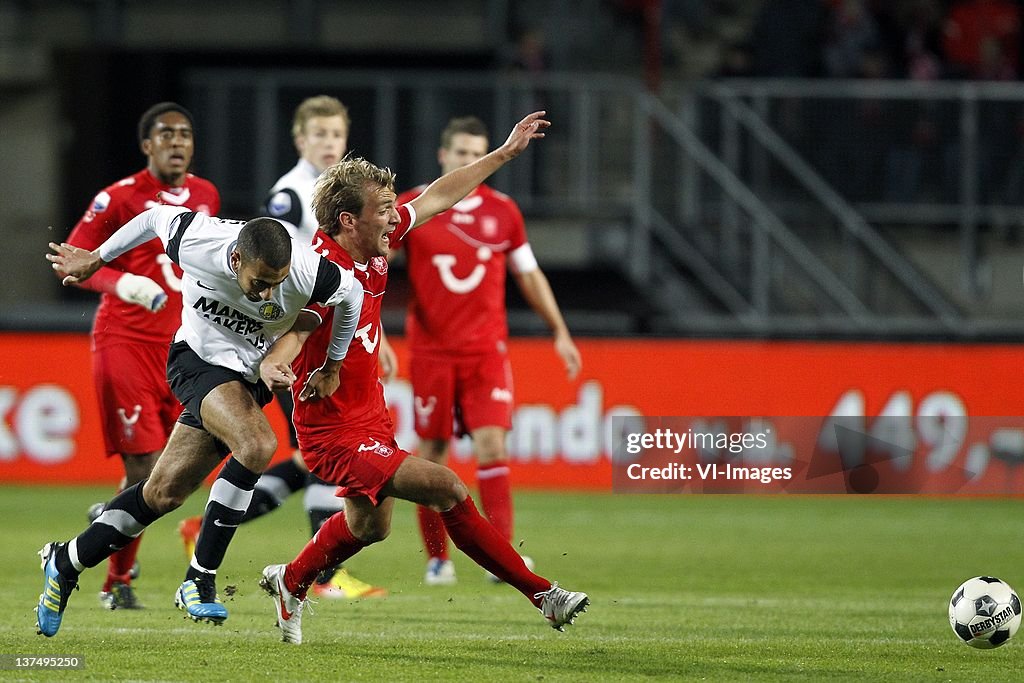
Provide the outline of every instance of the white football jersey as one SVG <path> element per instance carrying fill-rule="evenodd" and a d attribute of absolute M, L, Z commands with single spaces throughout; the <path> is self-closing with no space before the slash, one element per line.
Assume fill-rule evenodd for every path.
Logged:
<path fill-rule="evenodd" d="M 319 175 L 312 163 L 300 158 L 295 166 L 278 180 L 271 189 L 262 209 L 263 213 L 282 222 L 296 240 L 306 244 L 311 243 L 318 226 L 312 210 L 312 200 L 314 187 Z"/>
<path fill-rule="evenodd" d="M 260 362 L 275 340 L 290 329 L 303 307 L 312 302 L 335 307 L 349 292 L 355 284 L 353 274 L 316 254 L 309 245 L 293 238 L 291 264 L 287 278 L 274 289 L 269 300 L 250 301 L 242 291 L 230 263 L 230 256 L 244 222 L 217 218 L 176 207 L 158 206 L 141 213 L 119 230 L 99 248 L 99 257 L 108 262 L 136 245 L 155 237 L 161 240 L 169 257 L 183 269 L 182 285 L 183 307 L 181 326 L 175 336 L 175 341 L 184 340 L 205 362 L 240 372 L 248 381 L 258 380 Z"/>

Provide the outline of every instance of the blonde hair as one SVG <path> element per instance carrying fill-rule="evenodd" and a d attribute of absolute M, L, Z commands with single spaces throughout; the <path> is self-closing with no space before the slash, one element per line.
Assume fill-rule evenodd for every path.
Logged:
<path fill-rule="evenodd" d="M 488 138 L 488 131 L 486 126 L 480 118 L 473 116 L 451 118 L 446 127 L 442 132 L 440 138 L 440 146 L 445 149 L 450 149 L 453 137 L 458 134 L 467 134 L 472 136 Z"/>
<path fill-rule="evenodd" d="M 320 229 L 330 235 L 336 234 L 339 230 L 338 219 L 341 213 L 346 212 L 358 215 L 362 212 L 368 187 L 384 188 L 394 191 L 396 176 L 389 168 L 381 168 L 362 158 L 346 156 L 342 161 L 326 169 L 315 184 L 312 202 L 313 211 Z"/>
<path fill-rule="evenodd" d="M 294 138 L 304 133 L 305 126 L 309 119 L 316 117 L 342 116 L 346 129 L 350 128 L 350 119 L 347 107 L 338 99 L 327 95 L 320 95 L 305 99 L 297 108 L 294 114 L 292 132 Z"/>

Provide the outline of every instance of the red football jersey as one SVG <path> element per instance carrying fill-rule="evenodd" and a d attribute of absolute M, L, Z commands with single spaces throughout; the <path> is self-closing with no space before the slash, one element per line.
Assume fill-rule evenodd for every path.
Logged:
<path fill-rule="evenodd" d="M 94 275 L 97 281 L 91 288 L 103 291 L 94 321 L 93 342 L 96 347 L 125 340 L 165 344 L 169 344 L 181 323 L 181 270 L 167 256 L 159 239 L 154 239 L 129 251 L 104 268 L 148 277 L 162 287 L 168 295 L 167 303 L 160 312 L 153 313 L 136 304 L 125 302 L 98 284 L 101 274 Z M 99 193 L 67 239 L 68 243 L 90 250 L 95 249 L 124 224 L 147 209 L 160 204 L 184 207 L 214 216 L 220 209 L 220 197 L 216 188 L 210 181 L 188 174 L 183 187 L 177 188 L 161 183 L 146 168 L 109 186 Z"/>
<path fill-rule="evenodd" d="M 412 351 L 448 352 L 461 353 L 492 350 L 508 336 L 505 300 L 506 262 L 509 253 L 527 242 L 523 217 L 516 203 L 509 197 L 485 185 L 480 185 L 474 192 L 447 211 L 432 218 L 402 240 L 391 239 L 392 248 L 405 247 L 412 294 L 406 321 L 406 331 Z M 402 194 L 398 199 L 400 203 L 410 201 L 424 190 L 420 187 Z"/>
<path fill-rule="evenodd" d="M 368 427 L 374 429 L 392 430 L 392 422 L 384 401 L 382 385 L 379 380 L 378 361 L 381 330 L 381 302 L 387 285 L 388 263 L 384 257 L 373 257 L 367 264 L 355 263 L 350 255 L 330 236 L 318 230 L 312 244 L 316 252 L 347 270 L 351 270 L 364 289 L 364 297 L 356 332 L 342 364 L 340 388 L 330 397 L 299 402 L 298 395 L 309 375 L 323 365 L 331 338 L 334 310 L 311 302 L 307 309 L 320 315 L 321 323 L 306 341 L 301 352 L 292 365 L 298 380 L 293 387 L 294 404 L 293 422 L 300 439 L 314 435 L 319 431 L 335 431 L 342 425 L 346 428 Z M 412 223 L 412 212 L 409 206 L 398 206 L 400 221 L 391 238 L 404 235 Z"/>

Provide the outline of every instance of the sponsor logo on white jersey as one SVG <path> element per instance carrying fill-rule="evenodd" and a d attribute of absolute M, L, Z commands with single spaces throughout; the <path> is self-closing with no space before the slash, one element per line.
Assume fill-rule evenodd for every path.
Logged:
<path fill-rule="evenodd" d="M 264 332 L 264 323 L 215 299 L 201 296 L 192 306 L 198 315 L 214 324 L 222 327 L 241 336 L 256 349 L 263 350 L 269 347 L 268 340 Z"/>

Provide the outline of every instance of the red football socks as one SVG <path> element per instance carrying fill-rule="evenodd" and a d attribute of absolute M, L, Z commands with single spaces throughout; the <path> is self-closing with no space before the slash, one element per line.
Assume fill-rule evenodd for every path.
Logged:
<path fill-rule="evenodd" d="M 286 567 L 284 578 L 285 587 L 298 598 L 304 598 L 307 590 L 321 572 L 342 563 L 368 545 L 354 536 L 349 529 L 344 511 L 340 511 L 329 518 L 320 529 L 299 553 Z"/>
<path fill-rule="evenodd" d="M 440 514 L 424 506 L 416 506 L 419 526 L 428 557 L 449 560 L 447 536 Z"/>
<path fill-rule="evenodd" d="M 135 562 L 142 537 L 142 533 L 125 546 L 112 554 L 109 558 L 107 575 L 102 590 L 108 593 L 114 583 L 130 584 L 131 580 L 130 575 L 131 569 Z"/>
<path fill-rule="evenodd" d="M 467 497 L 451 509 L 440 514 L 449 535 L 455 545 L 479 565 L 524 594 L 536 607 L 540 602 L 533 596 L 550 588 L 552 582 L 529 571 L 518 553 L 490 522 L 480 515 L 471 497 Z"/>
<path fill-rule="evenodd" d="M 498 531 L 508 541 L 512 543 L 513 516 L 511 486 L 510 481 L 510 470 L 508 464 L 502 460 L 486 465 L 478 466 L 477 475 L 481 506 L 486 516 Z"/>

